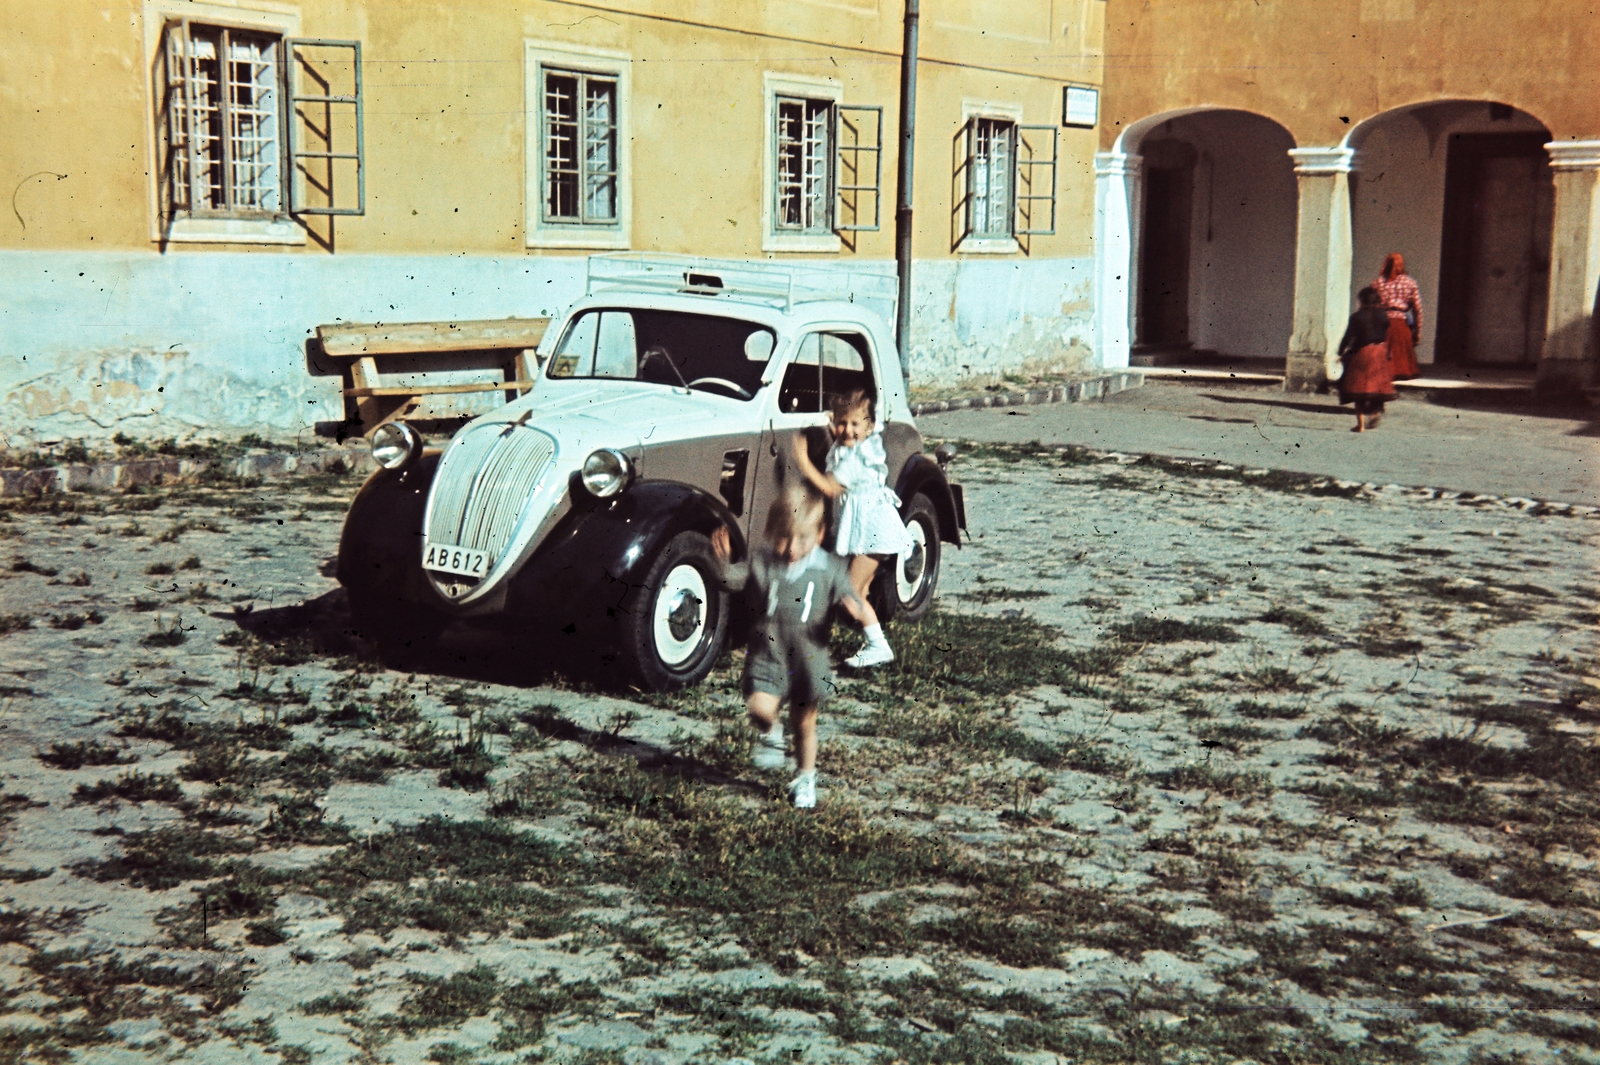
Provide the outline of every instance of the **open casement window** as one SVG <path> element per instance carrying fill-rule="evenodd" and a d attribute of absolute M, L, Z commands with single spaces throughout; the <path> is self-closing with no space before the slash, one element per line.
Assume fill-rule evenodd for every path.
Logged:
<path fill-rule="evenodd" d="M 546 68 L 542 71 L 543 187 L 541 218 L 546 223 L 614 226 L 618 224 L 618 80 L 616 76 Z"/>
<path fill-rule="evenodd" d="M 1051 125 L 1017 125 L 1016 130 L 1016 166 L 1015 193 L 1016 213 L 1014 233 L 1019 236 L 1032 235 L 1051 235 L 1055 233 L 1058 144 L 1058 129 Z"/>
<path fill-rule="evenodd" d="M 162 207 L 165 217 L 190 216 L 274 217 L 285 213 L 283 122 L 279 66 L 285 40 L 275 35 L 181 20 L 167 23 L 162 44 L 158 132 Z"/>
<path fill-rule="evenodd" d="M 781 234 L 821 235 L 835 232 L 876 231 L 881 227 L 881 204 L 883 119 L 881 107 L 844 105 L 830 100 L 779 95 L 775 98 L 773 230 Z"/>
<path fill-rule="evenodd" d="M 178 217 L 274 218 L 287 214 L 361 214 L 364 210 L 359 42 L 299 40 L 251 30 L 176 20 L 165 25 L 160 58 L 158 136 L 162 216 L 168 221 Z"/>
<path fill-rule="evenodd" d="M 1057 132 L 1053 126 L 1022 125 L 1007 119 L 973 116 L 956 136 L 955 179 L 958 187 L 955 245 L 969 238 L 980 240 L 1010 240 L 1016 237 L 1054 233 L 1055 221 L 1055 178 L 1057 166 Z"/>
<path fill-rule="evenodd" d="M 286 42 L 285 80 L 293 110 L 290 123 L 290 213 L 297 215 L 364 215 L 365 199 L 364 127 L 360 41 L 292 38 Z"/>
<path fill-rule="evenodd" d="M 879 231 L 881 224 L 883 110 L 882 106 L 856 106 L 839 104 L 834 106 L 834 122 L 837 157 L 835 180 L 837 198 L 834 229 L 841 232 L 862 231 Z"/>

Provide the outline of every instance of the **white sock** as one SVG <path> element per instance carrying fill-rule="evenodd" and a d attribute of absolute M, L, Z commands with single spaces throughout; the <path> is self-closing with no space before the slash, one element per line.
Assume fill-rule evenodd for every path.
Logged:
<path fill-rule="evenodd" d="M 881 624 L 872 624 L 874 625 L 864 626 L 863 633 L 867 643 L 870 646 L 887 646 L 887 642 L 883 634 Z"/>
<path fill-rule="evenodd" d="M 779 747 L 785 746 L 785 737 L 781 718 L 774 722 L 765 735 L 765 742 L 772 746 Z"/>
<path fill-rule="evenodd" d="M 816 775 L 816 771 L 814 768 L 810 770 L 803 770 L 799 772 L 795 782 L 798 783 L 809 779 L 814 783 Z"/>

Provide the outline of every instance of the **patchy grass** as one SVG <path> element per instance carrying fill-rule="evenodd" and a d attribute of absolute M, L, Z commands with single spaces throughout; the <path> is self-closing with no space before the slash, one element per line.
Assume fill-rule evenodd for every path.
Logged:
<path fill-rule="evenodd" d="M 1052 593 L 1036 589 L 1015 589 L 999 587 L 995 588 L 980 586 L 958 594 L 958 598 L 980 605 L 987 605 L 995 602 L 1036 600 L 1048 597 Z"/>
<path fill-rule="evenodd" d="M 211 831 L 180 827 L 164 827 L 120 836 L 121 854 L 107 859 L 86 861 L 74 867 L 74 872 L 101 881 L 123 881 L 131 886 L 162 890 L 195 880 L 207 879 L 217 874 L 220 859 L 254 850 L 254 842 Z"/>
<path fill-rule="evenodd" d="M 1188 791 L 1198 790 L 1229 798 L 1245 798 L 1269 794 L 1273 790 L 1267 774 L 1257 771 L 1217 768 L 1205 762 L 1148 773 L 1147 779 L 1157 787 L 1171 790 Z"/>
<path fill-rule="evenodd" d="M 187 641 L 187 634 L 182 625 L 181 616 L 174 616 L 169 624 L 164 626 L 158 615 L 154 629 L 139 640 L 140 645 L 149 648 L 170 648 L 180 646 Z"/>
<path fill-rule="evenodd" d="M 1059 646 L 1060 631 L 1029 618 L 955 614 L 936 611 L 914 626 L 890 625 L 889 634 L 898 655 L 895 661 L 856 681 L 866 700 L 932 702 L 952 698 L 1002 698 L 1039 686 L 1064 684 L 1076 680 L 1077 672 L 1074 655 Z"/>
<path fill-rule="evenodd" d="M 384 934 L 404 924 L 458 936 L 477 931 L 504 932 L 514 926 L 536 939 L 552 933 L 549 922 L 556 918 L 563 927 L 569 904 L 548 888 L 563 884 L 576 857 L 568 849 L 496 821 L 454 822 L 435 817 L 414 826 L 371 837 L 349 846 L 302 878 L 346 916 L 348 931 L 368 929 Z"/>
<path fill-rule="evenodd" d="M 52 614 L 49 619 L 50 628 L 67 631 L 78 631 L 86 625 L 100 625 L 106 620 L 106 616 L 98 610 L 92 608 L 83 613 L 69 612 L 62 614 Z"/>
<path fill-rule="evenodd" d="M 160 953 L 62 961 L 7 983 L 0 1006 L 22 993 L 40 1028 L 0 1034 L 0 1060 L 67 1060 L 121 1047 L 105 1024 L 152 1017 L 175 1046 L 311 1061 L 264 1021 L 227 1013 L 234 951 L 289 968 L 341 957 L 357 977 L 303 990 L 297 1011 L 343 1031 L 363 1060 L 400 1052 L 428 1059 L 620 1061 L 621 1053 L 556 1045 L 552 1033 L 583 1019 L 632 1019 L 660 1046 L 697 1035 L 695 1057 L 785 1061 L 792 1050 L 919 1063 L 1248 1061 L 1348 1065 L 1502 1053 L 1515 1029 L 1532 1049 L 1587 1053 L 1584 993 L 1600 976 L 1600 956 L 1573 934 L 1600 905 L 1590 868 L 1600 810 L 1591 736 L 1600 716 L 1597 665 L 1573 630 L 1571 576 L 1527 570 L 1515 536 L 1495 541 L 1505 563 L 1493 572 L 1452 555 L 1449 574 L 1490 572 L 1489 598 L 1456 600 L 1402 583 L 1443 572 L 1391 527 L 1355 537 L 1345 503 L 1324 503 L 1317 572 L 1273 564 L 1297 547 L 1266 543 L 1272 520 L 1258 513 L 1180 532 L 1156 564 L 1096 552 L 1095 595 L 1073 602 L 1046 597 L 1079 549 L 1063 542 L 988 567 L 954 555 L 986 613 L 891 627 L 900 663 L 880 673 L 843 677 L 824 724 L 822 807 L 806 814 L 783 806 L 782 779 L 750 770 L 735 650 L 700 688 L 598 710 L 565 692 L 570 718 L 474 658 L 449 659 L 412 678 L 342 654 L 341 617 L 282 605 L 220 627 L 186 605 L 190 642 L 155 654 L 137 646 L 149 623 L 115 612 L 98 636 L 123 643 L 92 687 L 108 710 L 17 765 L 60 792 L 71 785 L 51 769 L 121 764 L 122 738 L 163 745 L 168 782 L 188 781 L 167 809 L 113 811 L 118 781 L 94 784 L 104 809 L 81 808 L 99 859 L 63 872 L 172 894 L 159 901 Z M 251 539 L 255 519 L 345 505 L 332 495 L 272 506 L 222 481 L 97 498 L 96 540 L 94 591 L 123 606 L 152 557 L 172 556 L 154 612 L 165 630 L 201 556 L 108 538 L 121 521 L 158 508 L 167 529 L 210 514 L 234 526 L 229 552 L 206 552 L 208 594 L 234 594 L 232 565 L 316 566 L 297 543 Z M 1132 489 L 1097 496 L 1099 533 L 1145 518 L 1150 492 L 1173 505 L 1262 497 L 1218 483 L 1169 483 L 1161 465 L 1023 447 L 1014 454 L 1044 473 L 1005 469 L 1008 486 L 1054 485 L 1039 505 L 1112 479 Z M 402 802 L 454 794 L 454 816 L 380 826 L 338 797 L 400 805 L 395 793 L 342 788 L 415 770 Z M 53 953 L 71 913 L 13 907 L 0 924 L 18 959 Z M 1182 540 L 1238 532 L 1269 549 L 1238 579 Z M 1152 951 L 1170 952 L 1225 986 L 1197 997 L 1162 979 Z M 1070 969 L 1071 981 L 1035 997 L 1002 970 L 976 983 L 986 964 Z M 1359 1043 L 1337 1040 L 1302 995 L 1321 995 L 1365 1031 Z M 1467 913 L 1514 913 L 1494 924 L 1424 930 L 1459 913 L 1462 878 L 1484 900 Z M 312 895 L 345 925 L 315 945 L 298 941 Z M 903 956 L 928 964 L 934 975 L 885 980 L 858 959 Z M 1173 623 L 1159 610 L 1194 586 L 1219 614 Z M 0 811 L 38 828 L 41 791 L 21 782 Z M 559 954 L 593 971 L 596 983 L 565 983 L 542 968 Z M 1549 632 L 1492 633 L 1509 609 L 1528 610 Z M 51 683 L 27 667 L 0 694 L 42 698 Z M 93 510 L 14 513 L 21 534 Z M 221 644 L 235 661 L 229 672 L 183 661 Z M 1355 579 L 1338 562 L 1367 547 L 1381 553 Z M 52 876 L 18 857 L 0 882 Z M 202 962 L 213 962 L 221 994 L 186 979 Z M 1508 582 L 1510 572 L 1562 590 L 1560 601 Z M 540 961 L 535 971 L 498 965 L 508 950 Z M 25 637 L 71 647 L 69 628 Z M 477 1018 L 492 1044 L 457 1033 Z M 1041 622 L 1065 609 L 1068 634 Z M 1369 525 L 1393 517 L 1360 503 Z"/>
<path fill-rule="evenodd" d="M 37 752 L 36 756 L 41 762 L 62 770 L 76 770 L 86 765 L 97 766 L 125 764 L 137 760 L 130 756 L 125 747 L 112 747 L 96 739 L 65 744 L 55 742 L 48 751 Z"/>
<path fill-rule="evenodd" d="M 102 780 L 92 784 L 81 784 L 74 790 L 74 800 L 81 803 L 97 803 L 114 799 L 137 803 L 144 802 L 177 803 L 184 799 L 182 788 L 174 778 L 161 774 L 143 774 L 136 770 L 113 780 Z"/>
<path fill-rule="evenodd" d="M 1308 637 L 1326 636 L 1330 630 L 1321 619 L 1307 611 L 1279 604 L 1274 606 L 1257 618 L 1264 623 L 1283 625 L 1296 635 Z"/>
<path fill-rule="evenodd" d="M 943 844 L 873 824 L 845 803 L 830 803 L 810 814 L 776 806 L 752 807 L 678 777 L 648 773 L 626 762 L 597 765 L 580 780 L 584 791 L 618 829 L 609 872 L 649 902 L 705 919 L 719 913 L 741 914 L 740 941 L 755 954 L 773 961 L 782 953 L 798 949 L 819 957 L 856 956 L 882 944 L 904 947 L 910 934 L 903 911 L 893 906 L 866 910 L 848 905 L 859 892 L 973 877 L 977 872 Z"/>
<path fill-rule="evenodd" d="M 1185 620 L 1159 617 L 1152 615 L 1113 625 L 1111 629 L 1119 638 L 1130 643 L 1165 644 L 1192 641 L 1217 643 L 1238 641 L 1242 638 L 1236 630 L 1220 621 L 1212 619 Z"/>

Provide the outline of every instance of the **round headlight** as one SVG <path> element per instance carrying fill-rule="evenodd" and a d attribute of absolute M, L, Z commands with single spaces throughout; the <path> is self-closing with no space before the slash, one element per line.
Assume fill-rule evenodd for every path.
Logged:
<path fill-rule="evenodd" d="M 632 468 L 626 456 L 614 449 L 599 449 L 590 454 L 583 463 L 581 475 L 586 491 L 598 498 L 609 498 L 618 494 L 627 486 L 632 474 Z"/>
<path fill-rule="evenodd" d="M 422 440 L 417 432 L 403 422 L 388 422 L 380 426 L 374 431 L 370 442 L 373 459 L 381 466 L 390 470 L 402 469 L 415 459 L 422 449 Z"/>

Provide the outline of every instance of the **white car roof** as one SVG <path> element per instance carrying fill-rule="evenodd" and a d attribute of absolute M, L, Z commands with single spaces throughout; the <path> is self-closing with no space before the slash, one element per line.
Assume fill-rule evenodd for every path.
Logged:
<path fill-rule="evenodd" d="M 730 318 L 766 326 L 783 337 L 814 327 L 858 326 L 871 334 L 877 363 L 875 371 L 886 408 L 878 413 L 880 420 L 912 421 L 892 331 L 879 313 L 858 303 L 839 299 L 796 300 L 786 308 L 757 298 L 743 297 L 735 293 L 704 294 L 630 288 L 625 285 L 609 286 L 577 301 L 567 309 L 546 333 L 538 349 L 541 361 L 548 356 L 571 319 L 583 311 L 599 308 L 633 308 L 691 313 Z"/>
<path fill-rule="evenodd" d="M 879 333 L 887 332 L 887 325 L 875 311 L 850 301 L 831 299 L 794 302 L 788 310 L 763 300 L 732 294 L 667 293 L 656 290 L 633 290 L 618 286 L 587 295 L 574 303 L 563 317 L 563 321 L 583 310 L 598 307 L 625 307 L 704 314 L 738 319 L 762 324 L 779 332 L 790 332 L 812 325 L 843 322 L 862 325 Z"/>

